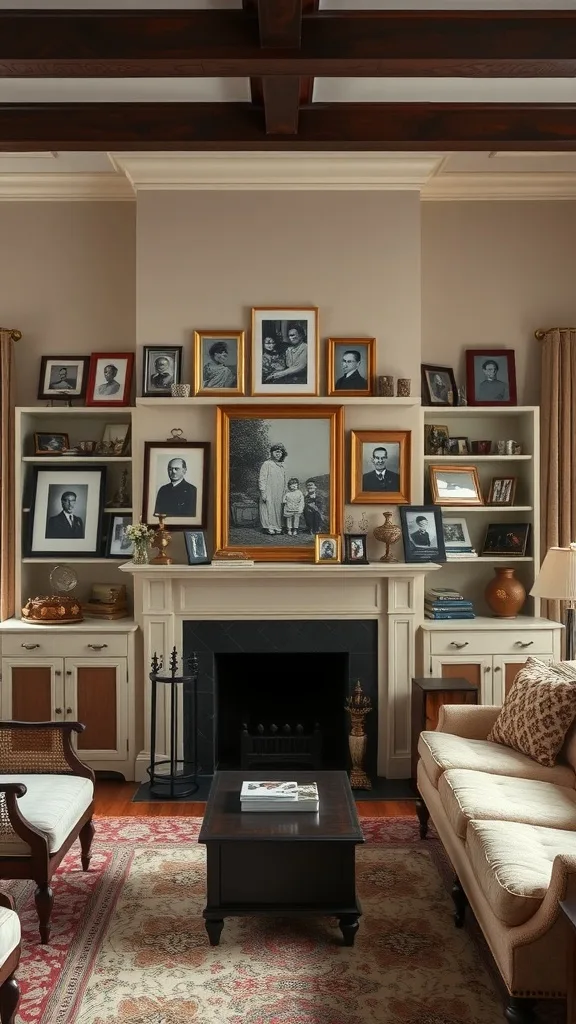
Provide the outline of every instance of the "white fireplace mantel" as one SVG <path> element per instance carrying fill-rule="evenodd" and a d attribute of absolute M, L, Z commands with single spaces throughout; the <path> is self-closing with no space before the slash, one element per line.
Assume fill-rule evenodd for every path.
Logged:
<path fill-rule="evenodd" d="M 292 563 L 258 563 L 252 566 L 135 565 L 128 561 L 118 568 L 134 576 L 134 617 L 142 629 L 144 668 L 146 674 L 154 653 L 163 656 L 165 665 L 172 648 L 183 651 L 183 624 L 186 620 L 293 619 L 375 619 L 378 623 L 378 774 L 399 779 L 410 775 L 410 688 L 415 669 L 415 637 L 423 615 L 423 583 L 424 575 L 441 567 L 435 563 L 374 563 L 367 565 L 327 565 Z M 146 686 L 144 706 L 144 732 L 146 748 L 137 756 L 136 779 L 144 780 L 149 763 L 150 693 Z M 162 708 L 157 731 L 157 757 L 167 746 L 166 708 Z"/>

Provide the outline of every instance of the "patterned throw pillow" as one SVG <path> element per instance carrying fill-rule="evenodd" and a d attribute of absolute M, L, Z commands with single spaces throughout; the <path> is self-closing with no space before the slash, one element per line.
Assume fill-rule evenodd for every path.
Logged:
<path fill-rule="evenodd" d="M 570 668 L 559 665 L 549 666 L 534 658 L 529 658 L 526 664 L 516 677 L 487 739 L 516 749 L 544 766 L 553 766 L 566 734 L 576 715 L 576 673 Z"/>

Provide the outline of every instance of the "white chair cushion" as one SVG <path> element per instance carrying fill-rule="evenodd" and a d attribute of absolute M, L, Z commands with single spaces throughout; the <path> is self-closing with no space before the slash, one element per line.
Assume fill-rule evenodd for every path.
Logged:
<path fill-rule="evenodd" d="M 576 833 L 514 822 L 492 821 L 470 821 L 467 828 L 465 848 L 477 882 L 496 917 L 509 926 L 518 926 L 528 921 L 539 908 L 549 887 L 554 859 L 559 854 L 576 855 Z"/>
<path fill-rule="evenodd" d="M 0 774 L 0 784 L 21 783 L 27 787 L 27 793 L 18 800 L 18 806 L 22 817 L 47 837 L 50 855 L 57 852 L 93 800 L 94 788 L 91 780 L 83 777 L 52 774 L 35 775 L 31 774 Z M 30 846 L 17 836 L 0 836 L 0 857 L 23 857 L 30 856 Z"/>
<path fill-rule="evenodd" d="M 466 770 L 448 770 L 439 779 L 438 792 L 452 828 L 461 839 L 465 839 L 468 820 L 498 820 L 523 823 L 576 832 L 576 790 L 533 779 L 516 778 Z"/>
<path fill-rule="evenodd" d="M 450 769 L 466 769 L 519 778 L 536 779 L 554 784 L 573 788 L 576 783 L 576 778 L 573 768 L 559 763 L 553 767 L 546 767 L 537 763 L 528 756 L 503 745 L 485 740 L 474 740 L 461 737 L 453 734 L 436 731 L 425 731 L 420 734 L 418 751 L 430 780 L 437 788 L 439 779 L 443 772 Z"/>
<path fill-rule="evenodd" d="M 0 966 L 2 966 L 19 943 L 21 938 L 21 927 L 19 918 L 17 913 L 8 908 L 0 906 Z"/>

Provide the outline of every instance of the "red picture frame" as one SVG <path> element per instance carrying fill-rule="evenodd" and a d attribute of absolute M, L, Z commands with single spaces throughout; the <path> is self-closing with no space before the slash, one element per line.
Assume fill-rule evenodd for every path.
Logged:
<path fill-rule="evenodd" d="M 517 406 L 517 399 L 515 361 L 515 351 L 508 349 L 466 349 L 466 381 L 468 405 L 482 407 Z"/>
<path fill-rule="evenodd" d="M 134 359 L 134 352 L 91 352 L 86 395 L 86 406 L 115 408 L 129 405 L 131 393 Z M 104 372 L 108 367 L 112 367 L 115 372 Z"/>

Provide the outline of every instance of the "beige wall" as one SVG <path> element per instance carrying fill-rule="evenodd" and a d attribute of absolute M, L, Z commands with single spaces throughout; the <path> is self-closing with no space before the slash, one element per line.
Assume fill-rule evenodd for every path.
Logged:
<path fill-rule="evenodd" d="M 515 348 L 519 404 L 538 404 L 539 398 L 540 352 L 533 333 L 535 329 L 576 323 L 576 202 L 499 202 L 427 202 L 422 207 L 422 362 L 453 365 L 459 385 L 465 381 L 465 349 L 477 347 Z"/>
<path fill-rule="evenodd" d="M 132 203 L 34 202 L 2 202 L 0 206 L 0 234 L 4 243 L 0 250 L 0 323 L 23 330 L 23 338 L 17 347 L 17 405 L 36 404 L 41 354 L 89 354 L 93 351 L 133 350 L 135 343 L 135 207 Z"/>
<path fill-rule="evenodd" d="M 179 343 L 184 345 L 184 380 L 191 380 L 191 337 L 194 329 L 249 328 L 252 305 L 318 305 L 321 337 L 376 336 L 378 343 L 378 372 L 411 377 L 419 384 L 420 342 L 420 207 L 418 193 L 356 192 L 143 192 L 138 199 L 137 236 L 137 335 L 139 344 Z M 320 384 L 325 384 L 323 359 Z"/>

